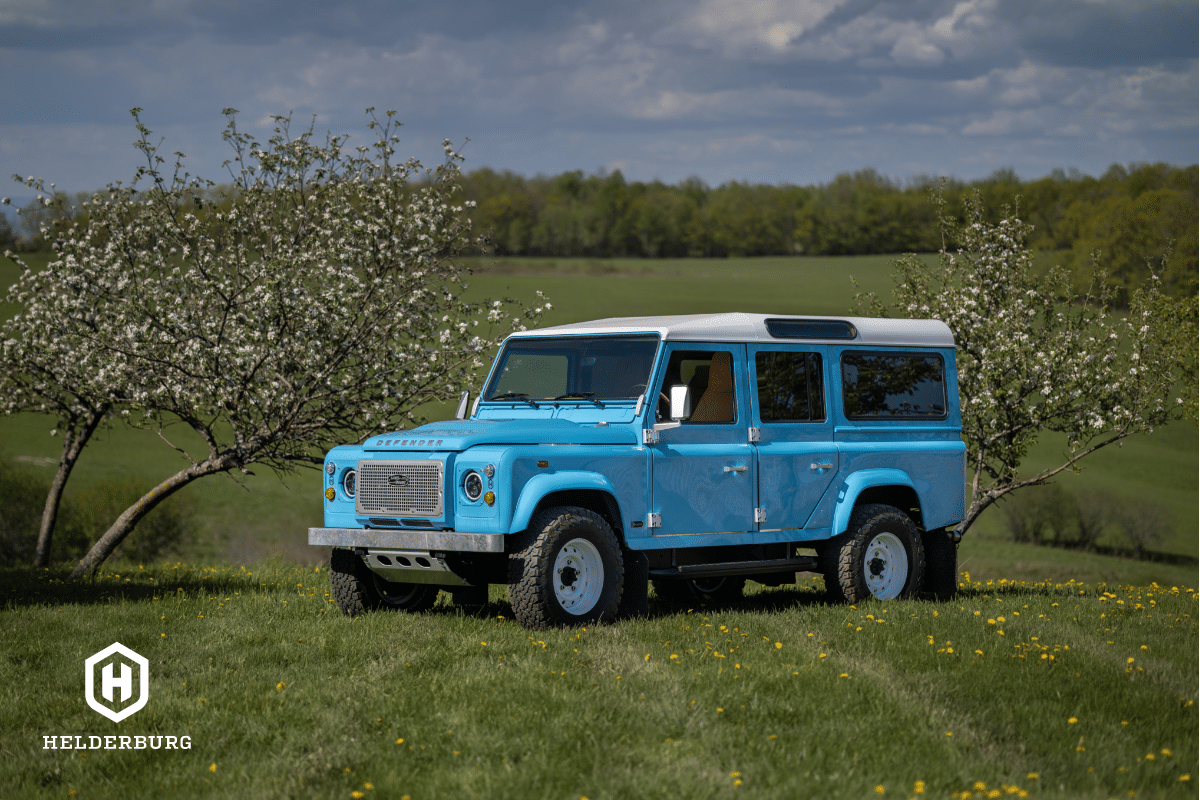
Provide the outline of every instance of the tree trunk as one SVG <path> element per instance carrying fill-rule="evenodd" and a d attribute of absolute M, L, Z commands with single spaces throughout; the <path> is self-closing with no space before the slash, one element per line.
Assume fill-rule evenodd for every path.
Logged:
<path fill-rule="evenodd" d="M 69 421 L 63 436 L 63 446 L 58 468 L 47 495 L 40 527 L 33 564 L 36 567 L 46 567 L 49 563 L 53 533 L 57 520 L 63 493 L 72 470 L 91 436 L 112 407 L 109 403 L 91 409 L 79 418 Z"/>
<path fill-rule="evenodd" d="M 233 460 L 226 457 L 211 458 L 180 471 L 153 488 L 122 513 L 103 536 L 97 541 L 70 574 L 69 580 L 77 580 L 89 571 L 97 568 L 115 549 L 143 518 L 161 502 L 177 491 L 198 478 L 224 471 L 234 466 Z"/>

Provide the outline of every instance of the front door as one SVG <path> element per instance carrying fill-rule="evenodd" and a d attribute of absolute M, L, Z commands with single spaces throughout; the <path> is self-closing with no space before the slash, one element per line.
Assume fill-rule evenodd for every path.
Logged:
<path fill-rule="evenodd" d="M 758 467 L 754 448 L 749 442 L 749 397 L 746 378 L 745 345 L 705 345 L 689 343 L 670 343 L 653 397 L 659 398 L 656 410 L 658 442 L 652 445 L 652 509 L 660 515 L 661 526 L 650 531 L 655 536 L 707 533 L 742 533 L 755 530 L 754 511 Z M 672 386 L 689 386 L 691 415 L 678 423 L 670 420 L 669 398 Z"/>

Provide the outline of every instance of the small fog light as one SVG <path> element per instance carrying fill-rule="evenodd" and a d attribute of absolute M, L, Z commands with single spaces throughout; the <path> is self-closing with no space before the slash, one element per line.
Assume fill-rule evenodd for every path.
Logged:
<path fill-rule="evenodd" d="M 336 464 L 333 462 L 328 462 L 325 467 L 325 472 L 330 475 L 333 475 L 336 470 Z"/>
<path fill-rule="evenodd" d="M 325 496 L 327 500 L 332 501 L 335 499 L 336 493 L 334 489 L 331 487 L 326 489 Z"/>
<path fill-rule="evenodd" d="M 495 501 L 495 494 L 491 491 L 487 491 L 484 495 L 484 499 L 486 503 L 489 507 L 493 505 Z"/>
<path fill-rule="evenodd" d="M 488 478 L 492 478 L 494 475 L 495 469 L 493 464 L 487 464 L 484 469 L 484 473 Z"/>

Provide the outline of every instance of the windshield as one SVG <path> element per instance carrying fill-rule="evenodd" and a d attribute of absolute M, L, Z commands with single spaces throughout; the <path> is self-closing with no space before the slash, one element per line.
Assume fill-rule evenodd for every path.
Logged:
<path fill-rule="evenodd" d="M 576 399 L 583 401 L 634 399 L 645 393 L 659 342 L 657 335 L 637 336 L 571 337 L 532 337 L 509 340 L 498 355 L 496 368 L 484 395 L 484 400 L 529 399 L 533 400 Z"/>

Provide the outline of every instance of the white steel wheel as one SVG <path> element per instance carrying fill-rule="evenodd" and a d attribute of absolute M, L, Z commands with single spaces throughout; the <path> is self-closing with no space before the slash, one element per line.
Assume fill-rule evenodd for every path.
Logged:
<path fill-rule="evenodd" d="M 578 616 L 586 614 L 596 606 L 604 587 L 604 564 L 599 551 L 594 544 L 584 538 L 575 538 L 564 544 L 557 554 L 554 565 L 553 586 L 554 596 L 560 606 L 569 613 Z"/>
<path fill-rule="evenodd" d="M 906 585 L 909 569 L 907 551 L 898 536 L 888 531 L 875 535 L 867 545 L 863 560 L 863 572 L 867 586 L 872 595 L 881 600 L 889 600 L 898 597 Z"/>
<path fill-rule="evenodd" d="M 860 504 L 855 507 L 846 531 L 822 545 L 821 556 L 827 595 L 833 601 L 854 603 L 874 598 L 879 600 L 908 599 L 915 597 L 922 583 L 925 570 L 925 555 L 921 536 L 910 516 L 896 507 L 884 504 Z"/>
<path fill-rule="evenodd" d="M 587 625 L 616 618 L 623 594 L 625 575 L 621 546 L 607 521 L 594 511 L 580 507 L 563 506 L 548 508 L 537 513 L 526 530 L 514 536 L 509 554 L 508 573 L 509 598 L 517 621 L 526 628 L 541 629 Z"/>

